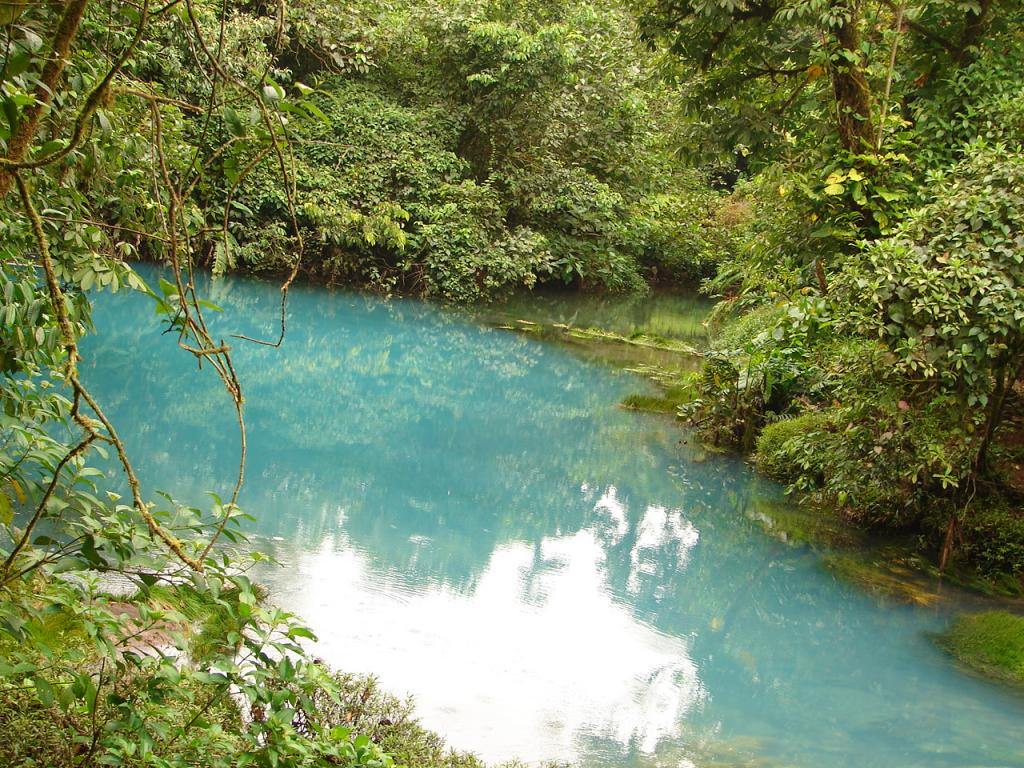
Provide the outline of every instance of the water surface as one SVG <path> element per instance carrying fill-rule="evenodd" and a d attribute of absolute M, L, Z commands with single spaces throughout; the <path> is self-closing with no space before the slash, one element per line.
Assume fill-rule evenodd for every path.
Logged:
<path fill-rule="evenodd" d="M 263 574 L 274 601 L 301 614 L 321 636 L 316 653 L 340 669 L 378 674 L 386 688 L 415 695 L 425 724 L 489 760 L 576 761 L 583 766 L 791 766 L 799 768 L 944 768 L 1024 766 L 1024 698 L 958 672 L 928 637 L 950 620 L 943 612 L 884 606 L 834 579 L 813 550 L 766 535 L 761 519 L 766 505 L 780 503 L 779 489 L 755 478 L 741 462 L 695 452 L 672 420 L 617 409 L 617 400 L 648 385 L 630 374 L 571 355 L 558 346 L 472 322 L 462 315 L 410 300 L 387 301 L 301 286 L 292 291 L 286 344 L 279 350 L 241 343 L 233 356 L 245 387 L 251 450 L 242 506 L 258 518 L 250 531 L 285 567 Z M 145 297 L 120 295 L 98 299 L 95 318 L 100 334 L 84 345 L 86 378 L 119 426 L 146 485 L 200 504 L 208 490 L 227 494 L 238 455 L 230 405 L 217 380 L 165 336 Z M 214 319 L 219 332 L 276 337 L 277 286 L 254 281 L 217 280 L 208 292 L 226 311 Z"/>

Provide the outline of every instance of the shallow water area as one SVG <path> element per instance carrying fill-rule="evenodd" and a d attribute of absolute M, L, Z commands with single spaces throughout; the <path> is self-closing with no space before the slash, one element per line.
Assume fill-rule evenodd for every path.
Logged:
<path fill-rule="evenodd" d="M 425 724 L 489 760 L 572 761 L 584 766 L 788 766 L 800 768 L 1024 767 L 1024 696 L 962 674 L 928 637 L 948 624 L 947 609 L 887 605 L 837 580 L 814 548 L 765 533 L 764 509 L 780 502 L 780 489 L 753 476 L 741 461 L 701 454 L 672 419 L 626 412 L 615 405 L 625 395 L 651 387 L 645 380 L 526 335 L 510 333 L 428 304 L 298 286 L 291 291 L 287 338 L 281 350 L 235 341 L 234 360 L 245 389 L 250 457 L 241 505 L 258 519 L 249 529 L 256 543 L 284 563 L 261 574 L 274 602 L 301 614 L 321 636 L 315 653 L 342 670 L 377 673 L 386 688 L 415 696 Z M 94 317 L 100 333 L 83 344 L 83 375 L 119 427 L 146 486 L 201 505 L 208 490 L 227 495 L 239 455 L 232 411 L 218 380 L 164 335 L 149 299 L 139 295 L 99 296 Z M 205 288 L 225 312 L 208 316 L 217 334 L 276 338 L 279 293 L 274 283 L 218 278 Z M 661 335 L 677 337 L 701 322 L 696 312 Z M 579 325 L 598 325 L 603 311 Z M 140 269 L 152 284 L 157 272 Z"/>
<path fill-rule="evenodd" d="M 482 318 L 521 319 L 542 324 L 560 324 L 580 328 L 594 327 L 626 336 L 641 333 L 688 342 L 698 348 L 705 346 L 709 336 L 704 321 L 714 305 L 713 301 L 695 292 L 656 290 L 646 295 L 582 294 L 571 292 L 547 290 L 516 294 L 503 301 L 480 308 L 472 309 L 470 313 Z"/>

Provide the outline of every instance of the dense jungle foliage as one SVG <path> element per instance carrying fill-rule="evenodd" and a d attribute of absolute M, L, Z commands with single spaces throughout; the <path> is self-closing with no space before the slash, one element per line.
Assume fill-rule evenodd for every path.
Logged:
<path fill-rule="evenodd" d="M 731 195 L 753 207 L 738 248 L 723 257 L 705 289 L 722 299 L 715 311 L 722 327 L 683 412 L 715 442 L 755 449 L 759 465 L 809 498 L 864 524 L 915 530 L 944 567 L 953 555 L 1018 591 L 1024 570 L 1020 471 L 1021 377 L 1024 372 L 1024 110 L 1024 42 L 1020 4 L 1014 2 L 898 4 L 887 2 L 679 3 L 668 0 L 645 7 L 646 33 L 668 51 L 696 117 L 688 124 L 696 148 L 718 140 L 747 154 L 752 173 Z"/>
<path fill-rule="evenodd" d="M 681 413 L 715 443 L 754 450 L 758 465 L 808 498 L 861 523 L 915 531 L 944 567 L 952 558 L 1017 590 L 1024 575 L 1021 379 L 1024 363 L 1024 13 L 1016 0 L 708 0 L 494 0 L 327 3 L 69 1 L 0 4 L 0 322 L 0 723 L 32 736 L 0 747 L 7 763 L 22 765 L 390 765 L 387 751 L 431 750 L 430 764 L 463 764 L 419 729 L 416 745 L 361 731 L 345 716 L 346 684 L 303 655 L 308 629 L 264 600 L 244 572 L 259 555 L 245 553 L 236 498 L 244 473 L 244 396 L 225 342 L 209 335 L 192 270 L 247 271 L 282 276 L 281 339 L 286 335 L 284 301 L 296 276 L 472 303 L 545 284 L 595 291 L 642 291 L 652 284 L 696 286 L 721 299 L 714 317 L 715 339 L 698 376 L 685 384 Z M 206 510 L 188 508 L 139 484 L 115 426 L 78 376 L 78 341 L 89 329 L 90 294 L 102 290 L 144 291 L 188 354 L 224 383 L 225 407 L 237 411 L 243 465 Z M 168 262 L 172 279 L 146 287 L 129 266 L 138 257 Z M 117 494 L 101 483 L 105 458 L 120 465 L 127 482 Z"/>
<path fill-rule="evenodd" d="M 296 88 L 306 96 L 302 110 L 316 117 L 290 125 L 291 191 L 284 188 L 278 167 L 242 150 L 225 154 L 197 190 L 197 202 L 208 210 L 227 203 L 232 211 L 223 241 L 211 239 L 206 260 L 215 270 L 288 271 L 300 252 L 303 271 L 320 279 L 464 302 L 488 299 L 518 287 L 547 282 L 616 291 L 639 291 L 648 279 L 674 280 L 705 275 L 730 241 L 712 222 L 717 201 L 695 172 L 675 161 L 673 133 L 680 107 L 671 86 L 654 77 L 655 56 L 639 39 L 633 17 L 618 3 L 406 3 L 399 6 L 370 2 L 337 9 L 310 3 L 293 6 L 279 48 L 267 44 L 267 20 L 258 8 L 233 12 L 227 42 L 230 59 L 260 87 L 263 72 L 281 89 Z M 154 63 L 146 78 L 173 85 L 177 96 L 193 100 L 204 87 L 183 65 L 187 50 Z M 213 132 L 217 144 L 233 137 L 243 143 L 258 114 L 229 108 Z"/>

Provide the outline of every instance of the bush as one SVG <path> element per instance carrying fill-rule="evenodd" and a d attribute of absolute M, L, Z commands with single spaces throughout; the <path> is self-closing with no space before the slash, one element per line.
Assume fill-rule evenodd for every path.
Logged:
<path fill-rule="evenodd" d="M 299 219 L 308 247 L 305 269 L 330 280 L 349 282 L 388 292 L 397 289 L 458 301 L 478 300 L 522 284 L 531 284 L 548 271 L 546 243 L 527 232 L 507 231 L 502 224 L 504 210 L 494 188 L 471 180 L 469 166 L 453 152 L 459 125 L 457 117 L 436 108 L 405 107 L 373 87 L 335 79 L 317 101 L 329 121 L 302 125 L 302 141 L 296 145 L 296 182 L 300 200 Z M 241 261 L 250 268 L 280 270 L 291 264 L 292 244 L 279 228 L 288 224 L 287 201 L 273 165 L 267 162 L 242 183 L 238 200 L 243 207 L 236 230 Z"/>
<path fill-rule="evenodd" d="M 200 186 L 201 204 L 221 221 L 228 189 L 244 175 L 231 203 L 229 242 L 206 245 L 215 270 L 289 271 L 301 236 L 306 245 L 303 268 L 319 277 L 390 293 L 413 293 L 463 303 L 485 300 L 548 280 L 596 291 L 644 291 L 645 278 L 694 281 L 707 275 L 733 246 L 732 228 L 714 222 L 718 198 L 679 165 L 672 140 L 678 106 L 673 89 L 652 77 L 655 55 L 637 38 L 635 20 L 627 8 L 573 2 L 539 9 L 473 1 L 451 8 L 418 2 L 390 9 L 360 2 L 346 8 L 289 7 L 288 48 L 279 61 L 257 43 L 239 47 L 277 67 L 274 78 L 303 94 L 289 118 L 298 221 L 292 221 L 288 191 L 279 178 L 277 157 L 269 156 L 249 173 L 258 121 L 227 109 L 210 143 L 236 142 Z M 319 87 L 311 93 L 296 77 Z"/>
<path fill-rule="evenodd" d="M 814 299 L 800 299 L 758 309 L 727 325 L 706 356 L 700 372 L 695 379 L 695 398 L 680 411 L 703 431 L 712 442 L 739 445 L 745 450 L 752 450 L 758 433 L 764 424 L 795 412 L 797 400 L 808 392 L 817 374 L 812 354 L 820 336 L 827 335 L 828 321 L 825 303 Z"/>
<path fill-rule="evenodd" d="M 1020 358 L 1024 350 L 1024 264 L 1024 155 L 1001 147 L 972 146 L 966 160 L 947 173 L 935 175 L 933 200 L 913 213 L 893 236 L 865 245 L 859 258 L 849 262 L 837 284 L 840 301 L 849 302 L 843 328 L 881 340 L 892 354 L 895 372 L 930 397 L 944 397 L 977 432 L 973 448 L 951 472 L 958 483 L 984 464 L 989 442 L 1000 422 L 1006 397 L 1024 371 Z"/>
<path fill-rule="evenodd" d="M 551 251 L 553 276 L 563 282 L 621 292 L 643 290 L 644 286 L 635 256 L 636 244 L 628 225 L 629 213 L 623 196 L 582 168 L 565 166 L 550 158 L 538 166 L 519 168 L 502 176 L 497 180 L 510 204 L 509 221 L 528 226 L 544 235 Z"/>
<path fill-rule="evenodd" d="M 72 731 L 61 723 L 67 718 L 57 705 L 43 706 L 31 688 L 0 685 L 0 731 L 5 737 L 0 740 L 0 764 L 13 768 L 70 768 L 78 763 Z"/>
<path fill-rule="evenodd" d="M 737 200 L 723 202 L 717 193 L 689 185 L 676 193 L 644 196 L 632 204 L 629 219 L 630 248 L 652 279 L 660 282 L 698 284 L 700 280 L 713 276 L 719 263 L 730 257 L 737 249 L 740 236 L 747 222 L 745 217 L 750 208 Z"/>
<path fill-rule="evenodd" d="M 1000 141 L 1019 146 L 1024 139 L 1024 110 L 1021 103 L 1024 92 L 1020 74 L 1024 66 L 1024 42 L 1015 31 L 1002 37 L 998 44 L 983 47 L 976 58 L 968 66 L 958 69 L 933 92 L 913 105 L 914 132 L 920 143 L 918 160 L 927 167 L 939 167 L 951 164 L 962 158 L 965 147 L 980 138 L 990 142 Z"/>
<path fill-rule="evenodd" d="M 326 729 L 341 726 L 368 737 L 394 758 L 395 764 L 412 768 L 483 768 L 483 764 L 474 754 L 453 750 L 438 734 L 423 727 L 415 716 L 413 702 L 409 698 L 401 699 L 382 689 L 375 678 L 371 676 L 337 673 L 333 677 L 339 699 L 333 700 L 323 692 L 314 697 L 315 709 L 310 717 Z"/>
<path fill-rule="evenodd" d="M 819 447 L 827 468 L 820 493 L 844 507 L 847 515 L 866 524 L 890 527 L 905 527 L 917 524 L 923 512 L 954 492 L 960 481 L 960 470 L 970 458 L 970 436 L 949 399 L 943 396 L 908 402 L 902 392 L 901 382 L 886 380 L 883 372 L 875 370 L 876 382 L 865 383 L 870 372 L 866 369 L 860 377 L 852 377 L 850 382 L 865 382 L 860 394 L 852 387 L 848 402 L 830 412 L 837 429 Z"/>
<path fill-rule="evenodd" d="M 964 543 L 963 554 L 968 562 L 986 574 L 1009 574 L 1024 578 L 1024 516 L 1019 508 L 1012 507 L 1002 500 L 986 498 L 971 505 L 961 521 Z"/>

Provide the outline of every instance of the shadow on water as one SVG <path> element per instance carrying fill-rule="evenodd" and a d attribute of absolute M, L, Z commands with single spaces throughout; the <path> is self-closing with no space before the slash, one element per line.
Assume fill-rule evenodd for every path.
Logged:
<path fill-rule="evenodd" d="M 425 723 L 489 759 L 574 760 L 586 766 L 787 765 L 802 768 L 1024 766 L 1024 749 L 1016 733 L 1024 719 L 1024 700 L 958 673 L 926 636 L 946 625 L 950 608 L 885 605 L 851 588 L 824 567 L 821 547 L 773 527 L 785 505 L 778 486 L 756 480 L 739 460 L 702 455 L 671 420 L 624 412 L 615 405 L 626 394 L 654 386 L 616 369 L 580 360 L 559 348 L 414 301 L 389 301 L 304 287 L 293 291 L 287 342 L 280 351 L 240 344 L 234 356 L 245 388 L 251 450 L 242 506 L 257 518 L 251 532 L 285 566 L 262 574 L 275 601 L 303 615 L 321 635 L 317 653 L 340 668 L 378 673 L 387 688 L 416 694 Z M 228 402 L 212 376 L 203 378 L 160 330 L 144 298 L 102 297 L 83 372 L 120 425 L 145 481 L 195 502 L 230 479 L 238 455 Z M 220 334 L 274 335 L 276 287 L 255 282 L 217 280 L 208 292 L 227 311 L 215 319 Z"/>

